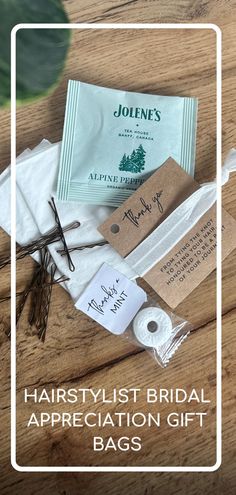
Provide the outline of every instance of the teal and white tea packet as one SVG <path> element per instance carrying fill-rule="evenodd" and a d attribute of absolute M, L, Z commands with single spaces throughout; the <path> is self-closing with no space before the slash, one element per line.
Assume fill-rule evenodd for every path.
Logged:
<path fill-rule="evenodd" d="M 188 97 L 160 96 L 116 90 L 70 80 L 68 84 L 68 88 L 59 172 L 57 193 L 59 200 L 112 206 L 116 207 L 123 203 L 170 155 L 189 174 L 194 175 L 197 107 L 197 99 Z"/>

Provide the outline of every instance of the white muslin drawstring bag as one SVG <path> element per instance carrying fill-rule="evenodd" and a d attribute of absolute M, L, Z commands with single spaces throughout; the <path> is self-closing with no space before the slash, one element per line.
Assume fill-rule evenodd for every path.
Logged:
<path fill-rule="evenodd" d="M 17 204 L 16 211 L 16 240 L 18 244 L 24 245 L 46 233 L 55 226 L 55 219 L 48 202 L 51 198 L 56 196 L 57 177 L 61 143 L 52 144 L 44 140 L 33 150 L 27 150 L 18 157 L 16 168 L 16 200 Z M 74 272 L 70 271 L 65 257 L 60 255 L 57 250 L 64 247 L 59 241 L 48 247 L 60 274 L 71 279 L 65 283 L 65 287 L 71 295 L 72 299 L 76 301 L 88 282 L 104 262 L 108 263 L 120 271 L 130 279 L 136 278 L 136 274 L 126 263 L 123 259 L 109 244 L 85 249 L 71 254 L 75 268 Z M 101 206 L 67 203 L 56 201 L 60 222 L 63 227 L 74 221 L 79 221 L 81 225 L 76 229 L 70 231 L 65 234 L 66 240 L 69 247 L 95 243 L 104 240 L 97 230 L 97 226 L 104 222 L 112 212 L 114 208 Z M 10 209 L 10 166 L 0 177 L 0 202 L 5 205 L 0 211 L 0 225 L 10 236 L 11 232 Z M 38 253 L 34 253 L 33 257 L 38 261 Z"/>

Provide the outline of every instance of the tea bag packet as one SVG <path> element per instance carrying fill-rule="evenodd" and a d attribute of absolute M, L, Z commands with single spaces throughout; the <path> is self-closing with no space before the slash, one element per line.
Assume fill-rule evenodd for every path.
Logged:
<path fill-rule="evenodd" d="M 190 323 L 170 312 L 165 311 L 150 298 L 149 298 L 144 290 L 135 284 L 114 268 L 106 264 L 103 264 L 79 298 L 75 304 L 76 308 L 82 311 L 115 335 L 119 335 L 128 339 L 133 343 L 149 351 L 158 363 L 163 367 L 167 366 L 171 358 L 180 345 L 186 338 L 192 328 Z"/>
<path fill-rule="evenodd" d="M 120 205 L 171 155 L 187 173 L 194 176 L 197 103 L 195 98 L 153 95 L 116 90 L 83 83 L 78 81 L 69 81 L 68 87 L 57 193 L 58 199 L 64 201 L 74 201 L 95 204 L 108 205 L 116 207 Z"/>
<path fill-rule="evenodd" d="M 139 276 L 143 277 L 166 302 L 169 306 L 174 308 L 194 290 L 216 267 L 216 214 L 215 210 L 216 192 L 216 181 L 200 185 L 190 178 L 190 183 L 183 189 L 184 181 L 175 180 L 175 190 L 173 195 L 172 186 L 169 181 L 169 168 L 175 168 L 179 175 L 180 168 L 172 160 L 168 161 L 120 207 L 111 216 L 104 224 L 100 226 L 99 230 L 118 252 L 124 256 L 125 260 Z M 222 254 L 223 260 L 236 246 L 236 220 L 223 209 L 222 214 Z M 234 149 L 229 155 L 222 170 L 222 184 L 226 183 L 229 179 L 230 172 L 236 170 L 236 153 Z"/>

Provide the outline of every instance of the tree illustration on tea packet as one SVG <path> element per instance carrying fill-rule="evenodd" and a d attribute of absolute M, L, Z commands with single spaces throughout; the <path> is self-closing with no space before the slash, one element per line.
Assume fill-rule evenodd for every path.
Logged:
<path fill-rule="evenodd" d="M 146 152 L 143 147 L 141 143 L 138 148 L 132 151 L 131 156 L 124 154 L 121 160 L 119 165 L 119 169 L 120 171 L 124 171 L 136 173 L 140 173 L 145 167 L 145 158 Z"/>

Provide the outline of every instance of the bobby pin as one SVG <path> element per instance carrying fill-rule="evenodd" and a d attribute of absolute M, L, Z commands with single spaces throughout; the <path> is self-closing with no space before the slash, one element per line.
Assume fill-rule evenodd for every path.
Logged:
<path fill-rule="evenodd" d="M 44 342 L 45 340 L 46 333 L 48 321 L 49 311 L 51 298 L 52 288 L 52 283 L 50 283 L 48 284 L 47 284 L 46 288 L 41 291 L 41 294 L 40 303 L 38 307 L 38 313 L 35 319 L 34 323 L 36 327 L 37 331 L 38 338 Z M 47 271 L 46 277 L 50 277 L 50 282 L 54 279 L 54 277 L 56 269 L 56 265 L 52 263 L 49 275 Z"/>
<path fill-rule="evenodd" d="M 55 279 L 51 282 L 46 283 L 43 287 L 47 287 L 49 285 L 53 285 L 51 286 L 57 285 L 61 283 L 65 282 L 69 280 L 69 277 L 63 276 L 63 275 L 56 279 Z M 11 295 L 9 293 L 9 295 L 2 297 L 0 297 L 0 304 L 7 301 L 11 299 Z M 24 291 L 16 292 L 16 297 L 21 297 L 25 293 L 25 289 Z M 40 288 L 32 286 L 29 290 L 29 292 L 34 291 L 36 291 Z"/>
<path fill-rule="evenodd" d="M 46 248 L 40 251 L 40 268 L 36 277 L 34 285 L 37 290 L 33 291 L 31 295 L 31 306 L 30 313 L 28 319 L 30 325 L 32 326 L 34 325 L 39 331 L 41 319 L 41 315 L 43 308 L 44 293 L 48 290 L 48 276 L 49 278 L 48 269 L 51 260 L 51 256 Z"/>
<path fill-rule="evenodd" d="M 17 303 L 16 308 L 16 327 L 18 323 L 18 322 L 24 308 L 29 293 L 34 285 L 36 279 L 38 275 L 39 267 L 40 266 L 37 266 L 33 274 L 33 276 L 29 284 L 24 291 L 20 294 L 20 298 Z M 6 336 L 10 337 L 11 333 L 11 328 L 8 329 L 10 330 L 6 331 Z M 2 298 L 5 299 L 6 301 L 6 298 Z"/>
<path fill-rule="evenodd" d="M 98 246 L 102 246 L 108 244 L 108 242 L 104 240 L 105 241 L 94 242 L 96 243 L 85 244 L 78 246 L 68 248 L 69 253 L 70 252 L 83 250 L 87 248 L 92 248 Z M 57 252 L 62 256 L 66 255 L 66 251 L 62 249 L 58 249 Z"/>
<path fill-rule="evenodd" d="M 58 231 L 59 231 L 61 236 L 60 240 L 62 241 L 67 258 L 68 266 L 69 266 L 69 270 L 73 272 L 75 269 L 75 265 L 74 265 L 68 250 L 67 244 L 65 238 L 61 224 L 57 209 L 55 203 L 54 199 L 52 196 L 51 201 L 49 201 L 49 204 L 54 214 L 55 220 L 56 222 L 58 227 Z"/>
<path fill-rule="evenodd" d="M 52 229 L 47 233 L 39 238 L 26 245 L 22 246 L 18 246 L 16 250 L 16 260 L 22 259 L 26 256 L 32 254 L 37 251 L 46 247 L 46 246 L 61 240 L 61 230 L 59 230 L 58 225 Z M 80 222 L 75 221 L 61 229 L 63 233 L 73 229 L 80 227 Z M 3 258 L 0 258 L 0 269 L 7 265 L 11 263 L 11 258 L 9 255 Z M 64 233 L 63 236 L 64 238 Z"/>
<path fill-rule="evenodd" d="M 38 338 L 44 342 L 45 340 L 46 333 L 48 321 L 49 311 L 51 299 L 52 289 L 52 283 L 49 283 L 48 287 L 47 288 L 44 292 L 44 298 L 42 298 L 43 304 L 41 315 L 41 320 L 38 329 Z M 50 280 L 52 281 L 54 278 L 55 273 L 56 269 L 56 265 L 52 264 L 50 272 Z"/>

